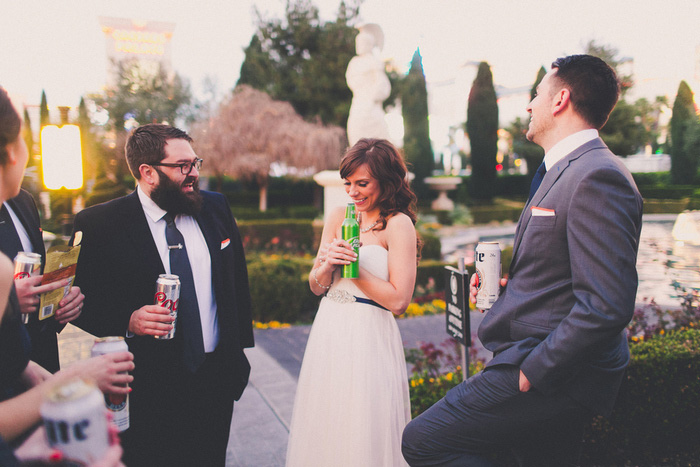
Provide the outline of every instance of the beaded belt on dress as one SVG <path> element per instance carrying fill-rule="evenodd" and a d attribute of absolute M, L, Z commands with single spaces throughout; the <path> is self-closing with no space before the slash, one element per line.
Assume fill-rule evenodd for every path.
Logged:
<path fill-rule="evenodd" d="M 367 298 L 359 297 L 352 295 L 349 291 L 335 289 L 330 291 L 326 295 L 328 298 L 339 303 L 351 303 L 355 302 L 368 304 L 377 307 L 381 308 L 388 311 L 388 309 L 383 306 L 372 300 Z"/>

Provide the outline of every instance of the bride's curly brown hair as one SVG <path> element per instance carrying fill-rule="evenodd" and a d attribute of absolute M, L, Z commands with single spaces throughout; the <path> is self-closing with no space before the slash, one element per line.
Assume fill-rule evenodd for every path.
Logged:
<path fill-rule="evenodd" d="M 386 228 L 388 218 L 399 212 L 406 214 L 415 225 L 417 219 L 416 210 L 416 196 L 409 186 L 408 171 L 406 164 L 396 147 L 389 140 L 364 138 L 347 150 L 340 163 L 340 175 L 345 180 L 362 165 L 366 164 L 371 176 L 378 181 L 381 191 L 377 201 L 380 212 L 380 222 L 376 230 L 382 230 Z"/>

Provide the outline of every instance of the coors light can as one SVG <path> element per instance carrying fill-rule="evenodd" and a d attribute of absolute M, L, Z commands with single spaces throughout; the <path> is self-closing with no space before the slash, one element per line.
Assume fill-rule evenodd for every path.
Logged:
<path fill-rule="evenodd" d="M 113 421 L 121 433 L 129 428 L 129 399 L 128 394 L 115 394 L 105 393 L 104 398 L 107 409 L 111 411 L 113 416 Z M 119 336 L 109 336 L 95 339 L 94 344 L 91 350 L 91 356 L 94 357 L 111 353 L 118 352 L 128 351 L 128 346 L 124 338 Z"/>
<path fill-rule="evenodd" d="M 180 292 L 180 281 L 178 275 L 166 274 L 160 274 L 156 284 L 156 290 L 154 299 L 154 303 L 170 310 L 170 315 L 175 319 L 172 323 L 173 327 L 169 333 L 163 336 L 153 336 L 157 339 L 172 339 L 175 334 L 175 330 Z"/>
<path fill-rule="evenodd" d="M 483 310 L 490 309 L 497 299 L 500 291 L 501 263 L 501 251 L 498 242 L 478 242 L 475 252 L 475 267 L 478 280 L 476 302 L 476 308 Z"/>
<path fill-rule="evenodd" d="M 102 394 L 95 385 L 80 379 L 74 379 L 58 386 L 51 390 L 42 404 L 40 410 L 47 437 L 48 443 L 61 451 L 70 465 L 91 465 L 103 457 L 109 446 L 109 424 Z"/>
<path fill-rule="evenodd" d="M 14 280 L 21 279 L 36 275 L 40 273 L 41 263 L 41 255 L 36 253 L 19 251 L 14 260 Z M 26 325 L 29 321 L 29 313 L 22 313 L 22 322 Z"/>

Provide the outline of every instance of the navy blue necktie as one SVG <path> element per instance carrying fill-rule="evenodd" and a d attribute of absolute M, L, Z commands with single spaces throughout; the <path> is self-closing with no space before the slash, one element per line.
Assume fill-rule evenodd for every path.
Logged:
<path fill-rule="evenodd" d="M 3 203 L 0 209 L 0 250 L 13 260 L 19 251 L 23 251 L 23 247 L 11 216 L 5 204 Z"/>
<path fill-rule="evenodd" d="M 528 201 L 529 202 L 533 197 L 540 185 L 545 175 L 546 171 L 546 167 L 544 161 L 543 161 L 537 170 L 535 174 L 531 183 L 530 191 Z"/>
<path fill-rule="evenodd" d="M 168 244 L 171 273 L 179 276 L 181 287 L 177 318 L 176 333 L 180 333 L 183 337 L 184 362 L 188 369 L 194 373 L 204 361 L 205 357 L 201 322 L 193 276 L 187 252 L 183 235 L 177 228 L 174 221 L 174 217 L 169 213 L 164 216 L 166 223 L 166 239 Z"/>

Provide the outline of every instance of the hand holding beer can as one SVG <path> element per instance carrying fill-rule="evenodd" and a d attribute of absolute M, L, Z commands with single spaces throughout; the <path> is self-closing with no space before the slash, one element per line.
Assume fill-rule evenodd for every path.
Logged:
<path fill-rule="evenodd" d="M 501 261 L 501 251 L 498 242 L 478 242 L 475 252 L 475 264 L 477 279 L 478 279 L 476 301 L 476 308 L 483 310 L 488 310 L 496 301 L 500 293 Z"/>
<path fill-rule="evenodd" d="M 103 457 L 110 445 L 109 423 L 102 394 L 95 385 L 80 379 L 75 379 L 60 385 L 51 390 L 40 407 L 40 411 L 45 429 L 48 443 L 59 450 L 64 454 L 67 461 L 71 461 L 78 465 L 91 465 Z"/>
<path fill-rule="evenodd" d="M 153 336 L 157 339 L 169 340 L 173 338 L 175 334 L 175 330 L 180 291 L 180 281 L 178 275 L 168 274 L 161 274 L 157 280 L 156 286 L 156 290 L 154 298 L 154 304 L 159 305 L 170 310 L 170 314 L 174 319 L 172 323 L 173 328 L 169 333 L 163 336 Z"/>
<path fill-rule="evenodd" d="M 107 409 L 113 414 L 113 422 L 121 433 L 130 427 L 129 420 L 129 398 L 128 394 L 114 394 L 104 393 L 104 399 Z M 128 351 L 128 346 L 124 338 L 119 336 L 110 336 L 101 338 L 95 339 L 91 352 L 91 356 L 94 357 L 116 352 L 123 352 Z"/>
<path fill-rule="evenodd" d="M 14 260 L 14 280 L 23 279 L 31 276 L 35 276 L 40 273 L 41 265 L 41 255 L 36 253 L 19 251 Z M 29 321 L 29 313 L 22 313 L 22 322 L 26 325 Z"/>

